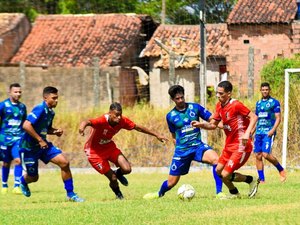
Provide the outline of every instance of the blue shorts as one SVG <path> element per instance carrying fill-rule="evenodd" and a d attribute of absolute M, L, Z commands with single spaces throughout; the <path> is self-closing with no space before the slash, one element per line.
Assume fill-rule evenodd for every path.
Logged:
<path fill-rule="evenodd" d="M 255 135 L 254 148 L 254 153 L 258 153 L 262 152 L 270 154 L 272 150 L 273 140 L 274 142 L 275 135 L 273 135 L 270 137 L 266 134 L 257 134 L 259 135 Z"/>
<path fill-rule="evenodd" d="M 20 158 L 19 149 L 19 140 L 17 140 L 17 141 L 13 143 L 14 144 L 9 146 L 3 145 L 1 142 L 0 146 L 2 158 L 3 162 L 7 162 L 8 163 L 12 161 L 13 159 Z M 1 155 L 0 157 L 1 159 Z"/>
<path fill-rule="evenodd" d="M 39 159 L 45 163 L 45 164 L 49 163 L 51 159 L 62 153 L 62 151 L 51 143 L 52 142 L 47 142 L 49 148 L 45 149 L 41 149 L 39 145 L 29 150 L 27 149 L 20 149 L 20 152 L 23 170 L 25 170 L 29 176 L 37 176 L 38 174 L 38 161 Z"/>
<path fill-rule="evenodd" d="M 205 144 L 204 144 L 194 147 L 194 151 L 187 155 L 182 157 L 174 156 L 173 157 L 170 168 L 169 174 L 173 176 L 179 176 L 184 175 L 188 173 L 190 168 L 190 165 L 193 160 L 198 162 L 202 162 L 203 155 L 205 151 L 212 149 L 209 145 Z"/>

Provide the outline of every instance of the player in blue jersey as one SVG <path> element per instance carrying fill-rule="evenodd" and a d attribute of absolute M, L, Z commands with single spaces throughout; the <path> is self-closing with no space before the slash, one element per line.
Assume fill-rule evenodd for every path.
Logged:
<path fill-rule="evenodd" d="M 184 88 L 178 84 L 170 87 L 168 92 L 172 100 L 175 104 L 175 107 L 167 114 L 166 118 L 169 129 L 172 135 L 175 146 L 175 150 L 171 164 L 168 179 L 163 182 L 159 191 L 153 193 L 149 193 L 144 196 L 144 199 L 155 199 L 164 196 L 166 192 L 173 188 L 178 182 L 181 176 L 188 173 L 192 161 L 207 163 L 213 165 L 213 176 L 215 180 L 217 198 L 221 198 L 226 195 L 222 192 L 222 180 L 217 174 L 215 169 L 218 162 L 218 155 L 210 146 L 202 142 L 201 137 L 201 133 L 199 128 L 192 127 L 191 122 L 196 120 L 199 121 L 199 117 L 206 121 L 210 121 L 212 117 L 212 114 L 202 106 L 196 103 L 189 103 L 185 102 L 184 93 Z"/>
<path fill-rule="evenodd" d="M 280 105 L 279 101 L 269 95 L 271 90 L 269 83 L 265 82 L 261 84 L 261 88 L 260 90 L 263 98 L 256 103 L 256 114 L 258 117 L 258 121 L 256 126 L 256 130 L 254 146 L 254 152 L 256 156 L 256 165 L 259 177 L 261 183 L 265 182 L 264 170 L 263 157 L 275 166 L 279 172 L 280 176 L 280 179 L 283 183 L 286 179 L 286 173 L 284 169 L 278 161 L 272 154 L 272 147 L 274 139 L 276 134 L 276 130 L 279 125 L 281 121 L 281 114 Z"/>
<path fill-rule="evenodd" d="M 13 193 L 17 194 L 21 194 L 21 191 L 19 187 L 20 183 L 19 181 L 22 174 L 22 169 L 19 152 L 19 142 L 20 138 L 23 133 L 22 125 L 26 118 L 26 107 L 23 103 L 19 102 L 22 95 L 21 85 L 17 83 L 12 83 L 9 88 L 9 98 L 0 103 L 0 117 L 1 121 L 0 136 L 0 149 L 2 153 L 3 157 L 2 176 L 2 187 L 1 194 L 8 194 L 8 179 L 10 170 L 10 166 L 12 161 L 14 162 L 14 186 Z"/>
<path fill-rule="evenodd" d="M 51 162 L 59 166 L 61 170 L 61 174 L 65 189 L 67 193 L 67 197 L 68 201 L 81 202 L 85 201 L 77 195 L 74 191 L 72 174 L 70 169 L 69 162 L 63 155 L 61 150 L 46 140 L 47 134 L 51 135 L 55 135 L 59 137 L 63 134 L 63 130 L 54 128 L 52 127 L 52 123 L 55 113 L 53 110 L 57 105 L 58 101 L 58 90 L 54 87 L 49 86 L 44 88 L 43 93 L 43 97 L 44 101 L 40 104 L 34 107 L 31 113 L 27 117 L 23 125 L 25 132 L 20 141 L 20 151 L 23 169 L 27 172 L 21 177 L 21 183 L 20 185 L 23 195 L 30 198 L 31 194 L 28 184 L 37 181 L 39 177 L 38 168 L 38 159 L 42 160 L 46 164 Z"/>

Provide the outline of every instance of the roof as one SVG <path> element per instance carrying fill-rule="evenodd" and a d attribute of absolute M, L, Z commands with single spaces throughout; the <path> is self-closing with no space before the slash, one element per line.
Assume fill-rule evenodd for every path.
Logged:
<path fill-rule="evenodd" d="M 146 46 L 140 55 L 140 57 L 157 57 L 161 56 L 161 59 L 155 63 L 154 67 L 158 67 L 169 68 L 169 56 L 166 50 L 162 49 L 156 42 L 155 40 L 159 41 L 170 50 L 176 53 L 175 67 L 184 68 L 192 68 L 200 64 L 200 29 L 199 25 L 160 25 L 156 30 L 149 42 Z M 206 27 L 207 42 L 206 45 L 206 53 L 207 57 L 225 57 L 227 46 L 227 37 L 228 33 L 226 24 L 207 24 Z"/>
<path fill-rule="evenodd" d="M 31 32 L 17 53 L 10 62 L 15 63 L 22 61 L 30 65 L 41 65 L 62 66 L 69 67 L 73 66 L 80 67 L 86 65 L 92 65 L 93 57 L 99 57 L 100 61 L 100 66 L 113 66 L 120 63 L 120 59 L 126 51 L 140 35 L 142 25 L 143 15 L 127 14 L 90 14 L 86 15 L 42 15 L 37 18 Z"/>
<path fill-rule="evenodd" d="M 296 0 L 239 0 L 229 15 L 227 21 L 228 24 L 251 24 L 272 23 L 288 23 L 292 22 L 295 18 L 297 10 Z"/>
<path fill-rule="evenodd" d="M 24 14 L 20 13 L 0 13 L 0 35 L 2 35 L 7 32 L 14 29 L 25 16 Z"/>

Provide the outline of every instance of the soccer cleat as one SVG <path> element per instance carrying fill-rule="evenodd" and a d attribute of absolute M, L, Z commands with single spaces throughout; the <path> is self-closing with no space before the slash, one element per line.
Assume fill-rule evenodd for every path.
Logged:
<path fill-rule="evenodd" d="M 18 194 L 16 195 L 22 194 L 22 192 L 19 186 L 15 187 L 14 188 L 12 191 L 13 194 Z"/>
<path fill-rule="evenodd" d="M 216 199 L 221 199 L 226 198 L 226 194 L 222 192 L 218 192 L 220 193 L 216 194 Z"/>
<path fill-rule="evenodd" d="M 253 177 L 253 181 L 249 184 L 249 191 L 248 196 L 249 198 L 253 198 L 256 194 L 258 190 L 258 186 L 260 182 L 260 180 L 255 177 Z"/>
<path fill-rule="evenodd" d="M 155 193 L 148 193 L 143 196 L 143 199 L 150 200 L 154 199 L 158 199 L 159 197 L 159 196 L 158 192 L 153 192 Z"/>
<path fill-rule="evenodd" d="M 280 180 L 281 182 L 285 182 L 286 180 L 286 174 L 285 170 L 283 170 L 279 172 L 280 176 Z"/>
<path fill-rule="evenodd" d="M 1 195 L 2 194 L 4 195 L 8 193 L 8 187 L 2 187 L 1 191 Z"/>
<path fill-rule="evenodd" d="M 20 185 L 20 189 L 21 189 L 23 195 L 27 197 L 30 197 L 31 195 L 30 189 L 29 188 L 27 184 L 25 184 L 25 185 L 21 183 Z"/>
<path fill-rule="evenodd" d="M 115 171 L 117 178 L 120 182 L 122 185 L 127 186 L 129 185 L 127 184 L 129 184 L 127 179 L 124 175 L 120 175 Z"/>
<path fill-rule="evenodd" d="M 85 200 L 81 198 L 75 193 L 72 194 L 68 196 L 67 195 L 67 200 L 73 202 L 84 202 Z"/>
<path fill-rule="evenodd" d="M 229 194 L 219 198 L 217 199 L 224 200 L 228 200 L 241 199 L 241 197 L 240 193 L 236 193 L 238 194 Z"/>
<path fill-rule="evenodd" d="M 120 192 L 116 194 L 116 199 L 123 200 L 124 198 L 123 194 Z"/>

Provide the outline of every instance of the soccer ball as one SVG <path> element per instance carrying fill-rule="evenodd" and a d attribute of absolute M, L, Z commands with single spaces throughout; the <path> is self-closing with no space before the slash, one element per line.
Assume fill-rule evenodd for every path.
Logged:
<path fill-rule="evenodd" d="M 178 197 L 182 200 L 188 200 L 188 201 L 192 200 L 195 195 L 195 190 L 192 185 L 188 184 L 185 184 L 181 185 L 178 189 L 177 193 Z"/>

